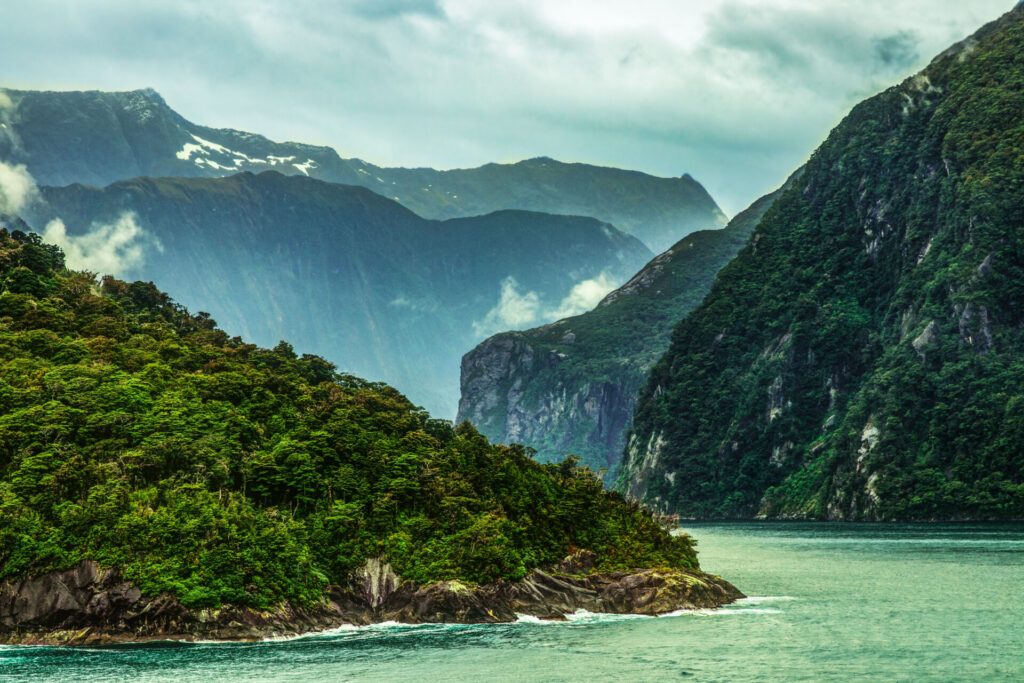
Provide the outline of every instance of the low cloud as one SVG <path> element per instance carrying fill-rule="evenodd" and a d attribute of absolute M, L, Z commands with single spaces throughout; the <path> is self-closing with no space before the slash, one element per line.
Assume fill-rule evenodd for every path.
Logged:
<path fill-rule="evenodd" d="M 389 306 L 396 308 L 402 308 L 417 313 L 432 313 L 438 310 L 437 302 L 432 299 L 426 298 L 409 298 L 403 295 L 400 295 L 389 302 Z"/>
<path fill-rule="evenodd" d="M 36 196 L 36 184 L 24 165 L 13 166 L 0 161 L 0 212 L 10 214 L 17 214 Z"/>
<path fill-rule="evenodd" d="M 151 241 L 137 221 L 137 217 L 132 213 L 124 212 L 111 224 L 93 224 L 86 233 L 79 235 L 68 234 L 65 224 L 60 218 L 50 221 L 45 228 L 42 235 L 45 242 L 57 245 L 64 251 L 68 268 L 118 276 L 138 269 L 144 264 L 147 247 Z M 159 250 L 159 243 L 154 243 Z"/>
<path fill-rule="evenodd" d="M 562 301 L 558 308 L 550 314 L 551 319 L 555 320 L 580 314 L 591 310 L 609 293 L 619 285 L 615 279 L 603 271 L 598 277 L 585 280 L 576 284 Z"/>
<path fill-rule="evenodd" d="M 519 330 L 580 314 L 592 309 L 611 291 L 620 284 L 607 273 L 603 272 L 596 277 L 584 280 L 574 285 L 569 292 L 556 307 L 543 307 L 539 293 L 532 291 L 523 292 L 515 278 L 510 276 L 503 280 L 498 303 L 480 320 L 473 323 L 474 333 L 479 337 L 484 337 L 508 330 Z"/>
<path fill-rule="evenodd" d="M 541 307 L 539 294 L 532 291 L 521 293 L 517 281 L 509 275 L 502 283 L 499 301 L 486 315 L 482 320 L 473 323 L 474 332 L 478 336 L 488 336 L 497 332 L 512 329 L 521 329 L 534 323 L 538 320 Z"/>
<path fill-rule="evenodd" d="M 139 224 L 136 214 L 124 211 L 115 221 L 106 224 L 94 223 L 84 234 L 76 235 L 69 234 L 64 221 L 58 217 L 50 221 L 43 230 L 42 237 L 45 242 L 59 246 L 65 254 L 65 262 L 68 268 L 118 276 L 140 268 L 144 264 L 147 248 L 152 246 L 161 251 L 163 246 L 155 238 L 151 238 Z M 14 166 L 0 161 L 0 213 L 19 214 L 24 207 L 38 196 L 38 189 L 34 179 L 23 164 Z M 6 95 L 0 90 L 0 105 Z"/>

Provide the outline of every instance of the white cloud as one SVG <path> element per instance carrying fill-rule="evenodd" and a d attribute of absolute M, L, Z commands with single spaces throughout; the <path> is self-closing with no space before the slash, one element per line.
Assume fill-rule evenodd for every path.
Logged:
<path fill-rule="evenodd" d="M 42 237 L 45 242 L 59 246 L 64 251 L 66 267 L 76 270 L 86 270 L 102 274 L 119 275 L 138 269 L 144 263 L 147 247 L 151 245 L 162 252 L 162 245 L 154 238 L 150 238 L 139 224 L 134 213 L 124 212 L 110 224 L 94 224 L 82 235 L 70 235 L 61 217 L 51 220 L 44 228 Z M 35 181 L 24 165 L 13 166 L 0 161 L 0 213 L 18 214 L 39 193 Z M 0 96 L 6 96 L 1 90 Z"/>
<path fill-rule="evenodd" d="M 24 207 L 36 194 L 36 184 L 24 165 L 13 166 L 0 161 L 0 212 L 11 214 L 18 214 Z"/>
<path fill-rule="evenodd" d="M 498 303 L 488 312 L 482 320 L 473 323 L 474 333 L 481 337 L 488 336 L 497 332 L 512 329 L 522 329 L 536 323 L 540 312 L 540 297 L 536 292 L 530 291 L 522 294 L 519 290 L 519 286 L 515 279 L 510 276 L 503 280 Z"/>
<path fill-rule="evenodd" d="M 473 323 L 474 333 L 479 337 L 485 337 L 500 332 L 511 330 L 521 330 L 541 324 L 580 314 L 593 309 L 605 296 L 619 285 L 608 273 L 603 272 L 595 278 L 584 280 L 575 284 L 556 307 L 543 307 L 540 295 L 534 291 L 522 292 L 518 283 L 511 275 L 502 281 L 498 303 L 479 321 Z"/>
<path fill-rule="evenodd" d="M 86 233 L 79 235 L 69 235 L 65 225 L 60 218 L 50 221 L 45 228 L 42 236 L 44 241 L 59 246 L 64 251 L 67 267 L 74 270 L 85 270 L 102 274 L 119 275 L 136 270 L 144 264 L 147 243 L 146 234 L 133 213 L 124 212 L 111 224 L 94 224 Z"/>
<path fill-rule="evenodd" d="M 551 312 L 548 317 L 555 320 L 577 315 L 591 310 L 610 292 L 617 287 L 619 283 L 607 273 L 602 272 L 597 278 L 588 279 L 576 284 L 562 301 L 557 309 Z"/>

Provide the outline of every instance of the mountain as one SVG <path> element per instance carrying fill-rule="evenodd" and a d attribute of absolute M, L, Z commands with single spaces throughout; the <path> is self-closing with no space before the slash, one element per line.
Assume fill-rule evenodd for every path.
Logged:
<path fill-rule="evenodd" d="M 0 642 L 102 642 L 102 638 L 235 637 L 244 639 L 376 620 L 393 608 L 402 621 L 512 621 L 524 605 L 529 613 L 553 617 L 573 608 L 557 602 L 567 597 L 606 611 L 645 609 L 654 598 L 662 611 L 731 601 L 740 595 L 732 586 L 700 572 L 691 538 L 670 533 L 649 512 L 604 489 L 592 473 L 570 466 L 539 466 L 518 447 L 492 446 L 469 426 L 431 419 L 392 388 L 339 374 L 323 358 L 296 355 L 286 342 L 267 350 L 228 336 L 203 315 L 193 316 L 150 283 L 129 283 L 64 269 L 62 252 L 33 234 L 0 230 L 0 613 Z"/>
<path fill-rule="evenodd" d="M 630 427 L 637 395 L 644 384 L 649 370 L 668 348 L 671 332 L 677 322 L 702 301 L 719 269 L 737 254 L 781 190 L 761 198 L 722 229 L 694 232 L 647 264 L 623 286 L 607 295 L 594 310 L 526 331 L 498 333 L 462 357 L 458 421 L 468 420 L 495 443 L 521 443 L 535 450 L 539 461 L 557 461 L 572 453 L 595 470 L 605 469 L 613 477 L 625 446 L 625 436 Z"/>
<path fill-rule="evenodd" d="M 659 252 L 690 232 L 724 225 L 725 217 L 705 189 L 691 177 L 661 178 L 638 172 L 537 158 L 513 164 L 488 164 L 479 168 L 442 171 L 426 168 L 384 168 L 355 159 L 343 159 L 332 148 L 292 143 L 275 143 L 257 134 L 195 125 L 178 114 L 153 90 L 122 92 L 47 92 L 6 90 L 11 106 L 0 110 L 0 160 L 24 164 L 41 185 L 60 186 L 79 183 L 101 186 L 141 176 L 219 177 L 239 172 L 272 170 L 365 187 L 397 201 L 426 218 L 441 219 L 485 214 L 509 208 L 598 218 L 638 237 L 654 250 Z"/>
<path fill-rule="evenodd" d="M 766 213 L 746 248 L 719 275 L 707 300 L 676 328 L 669 350 L 654 368 L 639 401 L 620 482 L 630 494 L 660 508 L 699 517 L 790 517 L 844 519 L 1024 518 L 1024 118 L 1024 8 L 1019 7 L 937 57 L 923 72 L 855 107 L 813 155 L 803 176 Z"/>
<path fill-rule="evenodd" d="M 441 221 L 424 220 L 399 204 L 366 189 L 266 171 L 258 175 L 243 173 L 224 178 L 133 179 L 101 188 L 80 185 L 40 190 L 46 202 L 22 213 L 39 233 L 58 216 L 66 227 L 63 245 L 114 241 L 111 226 L 136 225 L 134 247 L 143 252 L 130 272 L 158 283 L 185 305 L 211 313 L 226 329 L 267 346 L 288 338 L 302 351 L 325 356 L 348 372 L 394 384 L 436 415 L 448 417 L 456 414 L 459 360 L 496 321 L 541 319 L 571 303 L 572 292 L 581 282 L 622 282 L 651 257 L 642 243 L 595 219 L 515 211 Z"/>

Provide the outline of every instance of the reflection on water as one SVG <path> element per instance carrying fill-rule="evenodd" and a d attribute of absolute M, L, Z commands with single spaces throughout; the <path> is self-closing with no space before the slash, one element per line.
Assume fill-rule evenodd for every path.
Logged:
<path fill-rule="evenodd" d="M 528 618 L 506 625 L 374 625 L 273 642 L 238 644 L 164 644 L 80 649 L 0 647 L 0 680 L 21 681 L 291 681 L 325 680 L 454 681 L 698 680 L 702 681 L 825 680 L 1024 680 L 1024 525 L 887 525 L 778 523 L 736 524 L 687 524 L 687 530 L 698 539 L 703 567 L 728 578 L 753 597 L 721 610 L 703 610 L 656 618 L 579 613 L 566 622 L 545 622 Z"/>

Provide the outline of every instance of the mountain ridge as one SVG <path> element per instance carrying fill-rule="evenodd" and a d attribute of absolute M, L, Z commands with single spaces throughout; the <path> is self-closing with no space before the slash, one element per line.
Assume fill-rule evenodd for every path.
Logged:
<path fill-rule="evenodd" d="M 345 184 L 360 185 L 401 202 L 421 216 L 439 219 L 483 214 L 502 209 L 525 209 L 562 214 L 594 216 L 640 238 L 658 252 L 691 231 L 724 225 L 725 216 L 704 188 L 688 174 L 670 179 L 639 172 L 538 157 L 511 164 L 490 163 L 471 169 L 385 168 L 357 159 L 342 158 L 332 147 L 272 141 L 261 135 L 229 128 L 212 128 L 192 123 L 169 107 L 163 97 L 151 89 L 116 92 L 92 91 L 30 91 L 4 90 L 14 106 L 0 112 L 0 158 L 25 165 L 41 185 L 61 186 L 79 182 L 100 186 L 140 176 L 189 176 L 216 177 L 244 171 L 272 169 Z"/>

